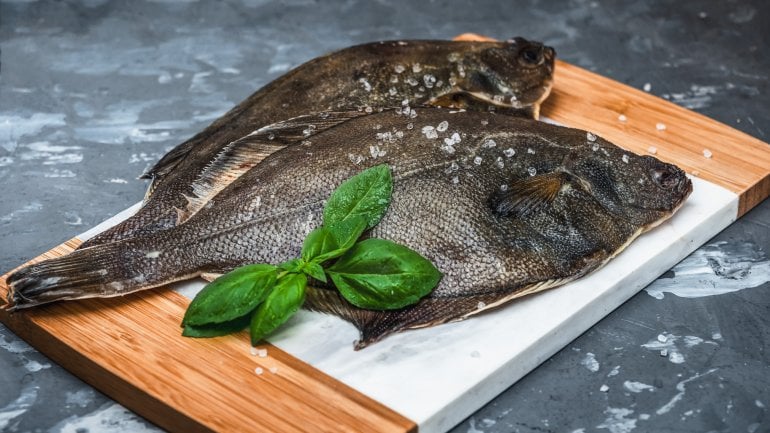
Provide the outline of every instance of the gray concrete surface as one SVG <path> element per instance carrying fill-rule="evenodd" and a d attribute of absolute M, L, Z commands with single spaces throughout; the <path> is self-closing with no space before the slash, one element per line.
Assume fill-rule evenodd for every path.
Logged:
<path fill-rule="evenodd" d="M 636 87 L 649 83 L 651 92 L 767 141 L 770 130 L 770 105 L 767 101 L 770 69 L 770 3 L 762 1 L 526 1 L 518 2 L 302 1 L 83 1 L 77 2 L 1 1 L 0 11 L 0 270 L 6 271 L 103 220 L 142 198 L 145 185 L 134 178 L 165 153 L 261 86 L 301 62 L 334 49 L 371 40 L 405 38 L 447 38 L 472 30 L 500 38 L 522 35 L 554 45 L 560 58 Z M 770 201 L 766 201 L 461 424 L 452 432 L 770 432 L 770 357 L 767 352 L 770 341 Z M 75 378 L 0 325 L 0 431 L 103 432 L 149 432 L 157 429 Z"/>

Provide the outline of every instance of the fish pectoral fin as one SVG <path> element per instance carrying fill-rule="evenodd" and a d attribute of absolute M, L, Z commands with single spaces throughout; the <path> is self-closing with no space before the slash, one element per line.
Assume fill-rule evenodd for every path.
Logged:
<path fill-rule="evenodd" d="M 493 211 L 499 215 L 506 217 L 510 216 L 523 217 L 548 205 L 554 200 L 567 181 L 566 173 L 554 172 L 529 177 L 515 182 L 508 186 L 507 190 L 494 192 L 489 199 L 489 204 Z"/>
<path fill-rule="evenodd" d="M 228 144 L 209 164 L 192 185 L 193 194 L 186 197 L 188 204 L 179 214 L 177 224 L 182 224 L 201 209 L 217 194 L 236 179 L 258 164 L 269 155 L 289 145 L 294 144 L 319 132 L 333 127 L 348 120 L 366 114 L 358 112 L 327 112 L 301 116 L 266 126 L 250 134 Z"/>

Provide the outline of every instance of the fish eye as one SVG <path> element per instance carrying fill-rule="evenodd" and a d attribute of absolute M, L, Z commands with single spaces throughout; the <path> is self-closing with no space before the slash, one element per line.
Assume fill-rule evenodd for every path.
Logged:
<path fill-rule="evenodd" d="M 679 183 L 679 177 L 677 173 L 666 167 L 660 168 L 655 168 L 651 170 L 651 176 L 654 182 L 662 188 L 667 190 L 672 189 Z"/>
<path fill-rule="evenodd" d="M 542 60 L 542 47 L 537 47 L 531 46 L 524 49 L 520 52 L 520 57 L 525 63 L 530 64 L 539 64 Z"/>

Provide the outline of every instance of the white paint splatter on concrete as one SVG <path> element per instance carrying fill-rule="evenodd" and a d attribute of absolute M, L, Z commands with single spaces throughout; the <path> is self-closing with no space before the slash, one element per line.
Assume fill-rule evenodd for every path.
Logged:
<path fill-rule="evenodd" d="M 61 126 L 65 124 L 65 114 L 57 113 L 34 113 L 29 117 L 25 117 L 13 115 L 6 115 L 0 114 L 0 145 L 9 152 L 13 152 L 18 144 L 18 140 L 22 137 L 27 136 L 33 136 L 39 134 L 45 127 Z"/>
<path fill-rule="evenodd" d="M 656 410 L 656 414 L 661 415 L 670 412 L 673 408 L 684 396 L 686 392 L 686 388 L 685 385 L 690 382 L 704 376 L 712 373 L 718 370 L 717 368 L 713 368 L 704 373 L 700 373 L 693 376 L 689 378 L 679 382 L 676 386 L 676 388 L 679 392 L 672 397 L 665 405 Z"/>
<path fill-rule="evenodd" d="M 674 277 L 668 278 L 660 278 L 648 286 L 645 290 L 648 294 L 658 299 L 663 299 L 665 293 L 670 293 L 680 297 L 692 298 L 717 295 L 760 286 L 770 281 L 770 262 L 765 253 L 754 244 L 749 242 L 733 243 L 722 241 L 702 247 L 678 264 L 671 271 Z"/>
<path fill-rule="evenodd" d="M 713 341 L 708 341 L 696 336 L 680 336 L 668 333 L 663 333 L 645 343 L 640 347 L 653 351 L 661 353 L 661 356 L 667 356 L 669 361 L 676 364 L 680 364 L 686 361 L 682 351 L 684 349 L 689 349 L 702 343 L 713 344 L 718 344 Z"/>
<path fill-rule="evenodd" d="M 469 427 L 467 431 L 467 433 L 484 433 L 484 431 L 483 430 L 479 430 L 476 425 L 476 421 L 474 417 L 469 418 Z"/>
<path fill-rule="evenodd" d="M 0 430 L 5 431 L 6 428 L 12 420 L 24 414 L 35 402 L 37 398 L 39 389 L 33 382 L 27 382 L 22 388 L 20 395 L 13 401 L 4 407 L 0 409 Z"/>
<path fill-rule="evenodd" d="M 159 430 L 153 426 L 148 424 L 138 416 L 127 409 L 116 403 L 107 403 L 92 413 L 82 416 L 73 416 L 66 419 L 48 431 L 55 433 L 79 433 L 84 431 L 106 433 L 157 433 Z"/>
<path fill-rule="evenodd" d="M 0 221 L 10 221 L 22 215 L 39 211 L 44 207 L 40 202 L 34 201 L 33 202 L 25 205 L 20 209 L 18 209 L 0 217 Z"/>
<path fill-rule="evenodd" d="M 77 406 L 82 408 L 86 407 L 94 401 L 96 395 L 94 390 L 90 388 L 85 388 L 72 392 L 67 392 L 65 398 L 65 404 L 68 406 Z"/>
<path fill-rule="evenodd" d="M 596 426 L 597 429 L 606 429 L 613 433 L 630 433 L 634 428 L 635 430 L 637 419 L 627 417 L 635 411 L 625 408 L 613 408 L 609 407 L 603 412 L 608 416 L 603 423 Z"/>
<path fill-rule="evenodd" d="M 599 362 L 596 359 L 594 353 L 588 352 L 581 361 L 582 365 L 592 372 L 596 372 L 599 370 L 600 366 Z"/>
<path fill-rule="evenodd" d="M 110 183 L 123 184 L 127 184 L 128 182 L 127 180 L 120 178 L 112 178 L 105 181 L 103 182 Z"/>
<path fill-rule="evenodd" d="M 651 392 L 655 390 L 655 387 L 650 385 L 635 381 L 628 381 L 628 380 L 623 383 L 624 388 L 629 391 L 635 393 L 640 393 L 646 390 Z"/>
<path fill-rule="evenodd" d="M 620 365 L 614 367 L 613 368 L 607 375 L 607 377 L 610 377 L 615 376 L 619 374 L 620 366 Z"/>

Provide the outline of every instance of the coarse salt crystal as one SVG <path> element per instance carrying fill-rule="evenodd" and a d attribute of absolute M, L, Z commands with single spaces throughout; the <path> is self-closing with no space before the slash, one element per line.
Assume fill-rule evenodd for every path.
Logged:
<path fill-rule="evenodd" d="M 527 153 L 531 154 L 535 154 L 535 150 L 531 148 L 528 148 L 527 151 Z"/>
<path fill-rule="evenodd" d="M 597 138 L 596 135 L 590 132 L 587 132 L 586 137 L 589 142 L 595 142 Z"/>
<path fill-rule="evenodd" d="M 625 122 L 627 121 L 627 117 L 623 114 L 621 114 L 618 116 L 618 120 L 621 122 Z"/>
<path fill-rule="evenodd" d="M 487 306 L 486 305 L 484 302 L 480 301 L 481 302 L 478 302 L 477 307 L 478 309 L 482 309 Z"/>
<path fill-rule="evenodd" d="M 657 148 L 653 146 L 651 146 L 647 148 L 648 153 L 653 154 L 653 155 L 657 153 Z"/>
<path fill-rule="evenodd" d="M 609 389 L 609 387 L 605 384 L 604 384 L 598 389 L 602 392 L 607 392 Z"/>
<path fill-rule="evenodd" d="M 267 349 L 262 348 L 257 351 L 257 356 L 261 358 L 263 358 L 267 357 L 268 352 Z"/>
<path fill-rule="evenodd" d="M 662 349 L 660 352 L 660 356 L 665 357 L 669 356 L 668 355 L 668 350 L 666 349 Z"/>
<path fill-rule="evenodd" d="M 643 86 L 643 90 L 646 92 L 650 92 L 651 90 L 651 84 L 649 83 L 645 83 Z"/>
<path fill-rule="evenodd" d="M 259 367 L 256 367 L 254 371 L 256 375 L 262 375 L 264 371 L 263 368 Z"/>
<path fill-rule="evenodd" d="M 660 122 L 656 124 L 656 129 L 660 131 L 666 130 L 666 125 L 664 123 L 660 123 Z"/>
<path fill-rule="evenodd" d="M 278 369 L 278 367 L 273 366 L 275 367 L 270 367 L 269 369 L 270 373 L 275 374 L 277 373 Z"/>
<path fill-rule="evenodd" d="M 699 176 L 700 172 L 697 170 L 693 170 L 691 173 L 691 175 L 696 176 L 696 177 Z"/>
<path fill-rule="evenodd" d="M 627 154 L 623 154 L 622 157 L 622 161 L 627 164 L 629 163 L 629 156 Z"/>
<path fill-rule="evenodd" d="M 667 336 L 663 334 L 659 334 L 657 337 L 657 340 L 662 343 L 664 343 L 666 342 L 668 338 Z"/>
<path fill-rule="evenodd" d="M 531 176 L 535 176 L 537 172 L 537 170 L 533 167 L 529 167 L 527 170 L 529 175 Z"/>
<path fill-rule="evenodd" d="M 448 128 L 448 122 L 446 121 L 441 121 L 436 128 L 437 131 L 442 132 L 446 131 Z"/>
<path fill-rule="evenodd" d="M 513 148 L 509 148 L 504 150 L 504 155 L 509 158 L 515 155 L 515 151 Z"/>
<path fill-rule="evenodd" d="M 707 158 L 711 158 L 713 155 L 711 151 L 707 149 L 704 149 L 703 152 L 703 156 Z"/>
<path fill-rule="evenodd" d="M 474 159 L 474 164 L 479 165 L 482 163 L 482 158 L 480 156 L 476 156 Z"/>
<path fill-rule="evenodd" d="M 400 73 L 404 72 L 405 68 L 403 65 L 397 64 L 394 69 L 396 73 L 400 74 Z"/>

